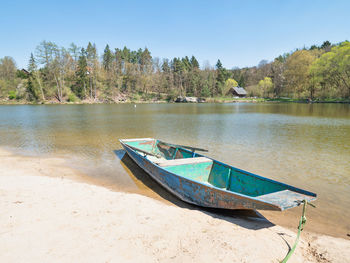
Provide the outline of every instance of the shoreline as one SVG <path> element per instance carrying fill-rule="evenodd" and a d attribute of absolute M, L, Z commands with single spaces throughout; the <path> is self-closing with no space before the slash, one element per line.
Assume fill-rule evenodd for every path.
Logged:
<path fill-rule="evenodd" d="M 105 261 L 109 262 L 120 261 L 166 262 L 203 261 L 239 262 L 244 261 L 280 262 L 288 252 L 288 246 L 292 246 L 296 235 L 295 231 L 276 225 L 265 219 L 239 215 L 232 217 L 209 212 L 198 208 L 182 207 L 168 204 L 143 195 L 113 191 L 104 187 L 83 182 L 75 170 L 66 166 L 63 158 L 23 157 L 0 148 L 0 158 L 2 162 L 0 169 L 0 193 L 1 197 L 0 208 L 5 212 L 0 218 L 1 231 L 0 242 L 5 245 L 0 248 L 0 255 L 7 262 L 25 261 L 32 262 L 44 259 L 62 262 L 74 261 L 81 262 L 88 258 L 94 261 Z M 303 231 L 297 249 L 289 262 L 344 262 L 348 259 L 346 252 L 350 250 L 350 241 L 342 238 L 337 238 Z M 272 251 L 268 256 L 265 251 Z"/>
<path fill-rule="evenodd" d="M 0 100 L 0 105 L 79 105 L 110 104 L 174 104 L 172 103 L 181 104 L 191 104 L 214 103 L 290 103 L 313 104 L 350 104 L 350 100 L 321 100 L 309 101 L 306 99 L 276 99 L 254 98 L 240 98 L 238 99 L 222 97 L 224 98 L 210 98 L 204 98 L 205 101 L 199 102 L 179 102 L 164 100 L 136 100 L 114 101 L 94 101 L 86 100 L 75 102 L 70 102 L 66 101 L 62 102 L 55 101 L 33 102 L 24 101 L 8 100 Z"/>

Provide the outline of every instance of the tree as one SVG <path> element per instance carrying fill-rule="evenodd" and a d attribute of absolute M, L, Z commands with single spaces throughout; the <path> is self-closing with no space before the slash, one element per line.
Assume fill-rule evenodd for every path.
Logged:
<path fill-rule="evenodd" d="M 309 51 L 305 50 L 300 50 L 295 52 L 290 56 L 288 58 L 286 62 L 286 69 L 284 74 L 286 78 L 286 85 L 289 92 L 293 94 L 297 97 L 304 97 L 306 92 L 308 91 L 310 75 L 309 74 L 312 63 L 315 61 L 316 57 L 314 54 Z"/>
<path fill-rule="evenodd" d="M 5 58 L 0 59 L 0 78 L 10 81 L 14 80 L 14 79 L 16 75 L 17 67 L 16 69 L 16 64 L 13 58 L 8 56 L 3 57 Z"/>
<path fill-rule="evenodd" d="M 20 80 L 17 78 L 16 73 L 17 71 L 16 64 L 13 58 L 8 56 L 6 56 L 0 59 L 0 97 L 7 98 L 8 98 L 10 94 L 9 93 L 13 94 L 17 94 L 16 90 Z"/>
<path fill-rule="evenodd" d="M 80 54 L 80 52 L 81 48 L 76 45 L 77 44 L 71 43 L 68 49 L 68 52 L 69 50 L 71 56 L 74 60 L 76 62 L 78 61 Z"/>
<path fill-rule="evenodd" d="M 346 41 L 337 46 L 333 47 L 330 52 L 325 53 L 313 63 L 310 72 L 317 80 L 320 86 L 319 89 L 323 89 L 324 97 L 326 93 L 327 94 L 335 93 L 336 96 L 345 97 L 350 97 L 350 42 Z"/>
<path fill-rule="evenodd" d="M 168 59 L 163 59 L 162 70 L 164 72 L 168 73 L 170 72 L 170 68 L 169 61 Z"/>
<path fill-rule="evenodd" d="M 258 65 L 259 68 L 264 66 L 269 63 L 268 62 L 267 60 L 261 60 Z"/>
<path fill-rule="evenodd" d="M 267 77 L 263 78 L 265 79 L 259 81 L 258 86 L 261 91 L 262 95 L 265 97 L 269 97 L 270 95 L 273 91 L 273 84 L 271 78 Z"/>
<path fill-rule="evenodd" d="M 39 84 L 38 85 L 40 89 L 42 100 L 45 101 L 45 97 L 43 88 L 41 82 L 40 74 L 37 68 L 37 66 L 33 53 L 31 53 L 28 66 L 28 71 L 30 74 L 28 84 L 28 90 L 32 97 L 36 100 L 38 99 L 38 96 L 35 90 L 35 82 Z"/>
<path fill-rule="evenodd" d="M 227 71 L 222 65 L 221 61 L 219 59 L 216 64 L 217 77 L 216 78 L 216 94 L 220 94 L 224 95 L 226 94 L 222 94 L 222 92 L 224 88 L 225 82 L 228 78 L 229 77 L 229 73 Z"/>
<path fill-rule="evenodd" d="M 98 59 L 96 45 L 89 42 L 86 51 L 87 73 L 88 72 L 90 91 L 90 99 L 94 98 L 93 97 L 93 93 L 94 93 L 94 97 L 96 100 L 96 81 L 98 73 Z"/>
<path fill-rule="evenodd" d="M 331 42 L 327 40 L 326 42 L 325 40 L 321 46 L 321 49 L 323 49 L 327 52 L 329 52 L 331 49 Z"/>
<path fill-rule="evenodd" d="M 78 65 L 76 73 L 75 72 L 76 77 L 76 81 L 72 88 L 72 90 L 78 97 L 82 99 L 86 97 L 87 91 L 86 92 L 86 87 L 88 80 L 87 61 L 86 56 L 86 52 L 84 48 L 81 49 L 81 54 L 78 61 Z"/>
<path fill-rule="evenodd" d="M 104 50 L 103 59 L 103 66 L 106 71 L 110 71 L 111 69 L 112 62 L 113 58 L 113 55 L 110 49 L 108 44 L 107 44 Z"/>
<path fill-rule="evenodd" d="M 192 69 L 199 69 L 199 64 L 197 60 L 194 56 L 192 56 L 190 62 Z"/>
<path fill-rule="evenodd" d="M 152 58 L 151 54 L 147 48 L 147 46 L 142 52 L 140 55 L 140 70 L 142 74 L 149 73 L 150 73 L 152 64 Z"/>
<path fill-rule="evenodd" d="M 42 41 L 36 48 L 36 55 L 40 64 L 42 64 L 47 67 L 48 66 L 51 64 L 54 59 L 54 58 L 57 53 L 59 48 L 58 47 L 55 43 L 48 41 Z"/>
<path fill-rule="evenodd" d="M 36 56 L 39 63 L 43 65 L 41 70 L 45 84 L 47 88 L 46 90 L 50 97 L 55 97 L 60 103 L 63 99 L 65 88 L 65 81 L 67 70 L 68 70 L 67 65 L 69 63 L 70 57 L 69 52 L 63 47 L 59 47 L 53 42 L 42 41 L 36 48 Z"/>
<path fill-rule="evenodd" d="M 55 98 L 60 102 L 67 100 L 74 94 L 82 99 L 91 99 L 114 100 L 119 97 L 120 92 L 127 93 L 131 97 L 135 96 L 148 99 L 156 93 L 159 97 L 167 95 L 169 99 L 179 95 L 210 96 L 225 95 L 230 87 L 239 85 L 245 87 L 251 94 L 269 97 L 289 95 L 300 98 L 308 98 L 312 99 L 325 97 L 340 98 L 350 98 L 350 45 L 347 41 L 332 45 L 329 41 L 325 41 L 320 47 L 315 45 L 278 56 L 271 63 L 263 59 L 257 66 L 240 68 L 225 69 L 219 59 L 214 68 L 206 61 L 201 68 L 195 56 L 176 57 L 171 60 L 165 59 L 153 58 L 148 48 L 131 50 L 127 47 L 110 49 L 108 44 L 99 58 L 96 46 L 92 41 L 87 44 L 86 48 L 82 49 L 73 43 L 66 49 L 48 41 L 43 41 L 35 48 L 35 53 L 30 56 L 28 67 L 28 72 L 17 70 L 14 60 L 9 57 L 0 58 L 0 98 L 4 99 L 13 98 L 25 98 L 29 100 L 51 100 Z"/>
<path fill-rule="evenodd" d="M 222 92 L 223 95 L 227 95 L 227 94 L 231 88 L 239 86 L 238 85 L 238 84 L 236 80 L 232 78 L 230 78 L 226 80 L 225 83 L 224 88 Z"/>
<path fill-rule="evenodd" d="M 174 76 L 173 78 L 174 80 L 174 85 L 177 89 L 177 90 L 180 95 L 184 95 L 183 82 L 184 78 L 184 74 L 185 68 L 183 63 L 181 59 L 179 58 L 174 58 L 171 62 L 171 66 L 172 72 Z"/>
<path fill-rule="evenodd" d="M 276 58 L 272 64 L 271 67 L 271 75 L 272 81 L 274 85 L 273 95 L 276 96 L 281 96 L 284 91 L 286 83 L 286 80 L 284 72 L 286 67 L 285 62 L 281 61 L 281 60 Z"/>

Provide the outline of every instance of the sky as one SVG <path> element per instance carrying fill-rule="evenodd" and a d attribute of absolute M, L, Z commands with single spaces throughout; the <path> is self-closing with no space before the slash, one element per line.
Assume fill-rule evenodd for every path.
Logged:
<path fill-rule="evenodd" d="M 14 58 L 19 68 L 27 67 L 30 53 L 35 51 L 36 46 L 43 40 L 55 42 L 57 45 L 67 47 L 73 42 L 85 48 L 89 41 L 96 44 L 100 56 L 107 43 L 112 49 L 127 47 L 133 50 L 148 47 L 153 57 L 166 58 L 189 56 L 194 55 L 201 64 L 208 62 L 213 66 L 219 58 L 226 68 L 253 66 L 264 60 L 270 61 L 284 53 L 315 44 L 320 45 L 326 40 L 335 43 L 350 39 L 350 1 L 296 0 L 226 1 L 222 0 L 151 1 L 128 1 L 84 0 L 36 1 L 0 0 L 0 57 L 9 56 Z"/>

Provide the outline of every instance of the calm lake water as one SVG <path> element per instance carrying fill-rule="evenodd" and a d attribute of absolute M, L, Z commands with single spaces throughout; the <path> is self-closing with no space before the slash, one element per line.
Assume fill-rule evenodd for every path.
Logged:
<path fill-rule="evenodd" d="M 161 189 L 148 179 L 141 179 L 147 176 L 135 166 L 129 158 L 125 157 L 117 140 L 121 138 L 146 137 L 153 137 L 174 143 L 201 147 L 209 150 L 209 156 L 251 172 L 318 193 L 317 209 L 308 208 L 308 217 L 307 230 L 348 238 L 350 228 L 350 104 L 332 104 L 256 103 L 233 103 L 231 104 L 138 104 L 136 108 L 131 104 L 107 105 L 40 105 L 36 106 L 24 105 L 0 105 L 0 147 L 7 147 L 26 154 L 60 156 L 66 158 L 68 164 L 81 171 L 92 181 L 117 190 L 139 193 L 151 196 L 157 199 L 168 201 Z M 263 212 L 262 214 L 274 223 L 295 228 L 300 217 L 301 207 L 283 212 Z"/>

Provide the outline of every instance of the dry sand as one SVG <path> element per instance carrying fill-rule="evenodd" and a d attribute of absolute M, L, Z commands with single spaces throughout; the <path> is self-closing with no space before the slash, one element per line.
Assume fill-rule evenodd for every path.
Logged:
<path fill-rule="evenodd" d="M 263 219 L 221 216 L 201 210 L 195 210 L 168 205 L 148 197 L 136 194 L 116 192 L 102 187 L 72 180 L 76 172 L 64 166 L 64 161 L 56 158 L 21 157 L 0 149 L 0 262 L 7 262 L 280 262 L 293 244 L 296 232 L 274 225 Z M 340 238 L 303 233 L 302 238 L 290 262 L 350 262 L 350 241 Z"/>

